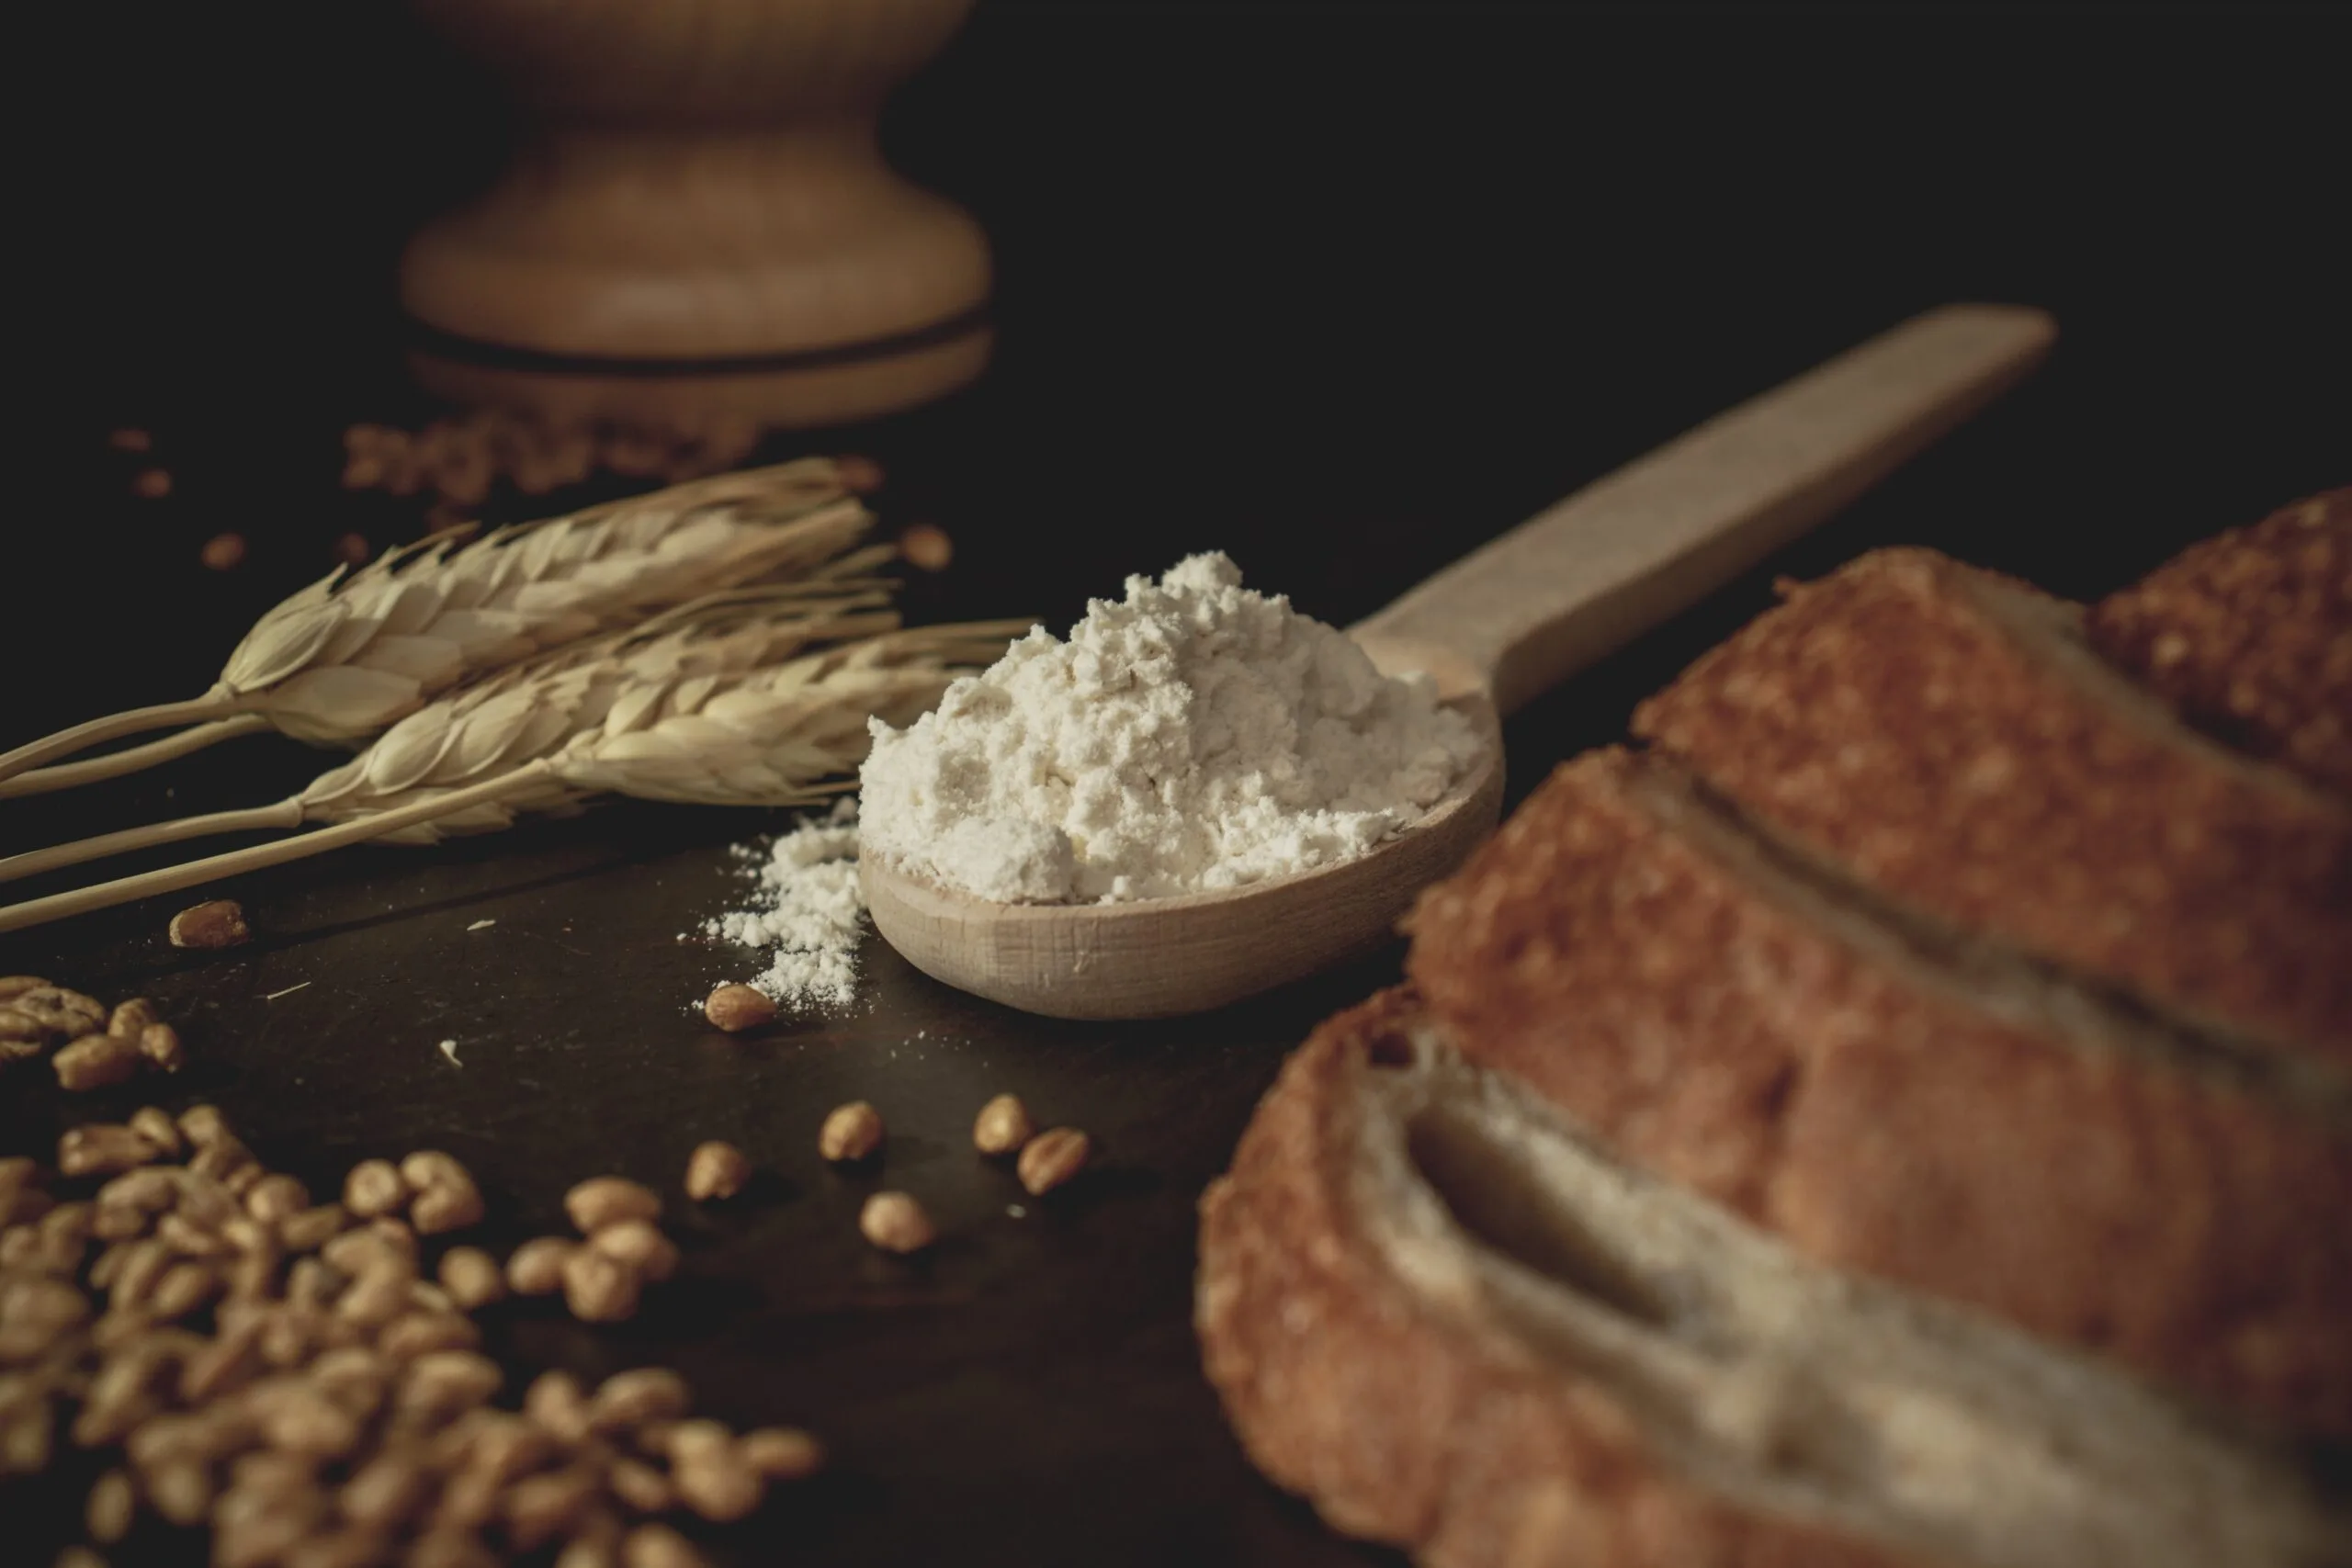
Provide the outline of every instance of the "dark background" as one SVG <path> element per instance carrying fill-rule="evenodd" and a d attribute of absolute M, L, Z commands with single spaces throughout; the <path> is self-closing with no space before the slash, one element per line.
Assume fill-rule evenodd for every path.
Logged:
<path fill-rule="evenodd" d="M 1913 311 L 1952 299 L 2014 299 L 2055 312 L 2061 346 L 2034 382 L 1818 533 L 1523 714 L 1509 733 L 1514 795 L 1575 749 L 1621 734 L 1630 704 L 1767 601 L 1774 571 L 1815 572 L 1874 544 L 1926 542 L 2082 597 L 2114 588 L 2188 540 L 2352 477 L 2352 318 L 2339 226 L 2352 151 L 2343 6 L 1046 5 L 997 0 L 892 104 L 885 141 L 902 169 L 977 211 L 999 255 L 999 358 L 971 392 L 876 426 L 775 438 L 767 451 L 861 450 L 887 466 L 886 519 L 938 521 L 959 547 L 953 570 L 910 585 L 916 615 L 1036 614 L 1059 626 L 1125 576 L 1213 547 L 1324 618 L 1346 623 L 1557 496 Z M 733 896 L 724 844 L 773 824 L 748 816 L 625 808 L 428 854 L 356 851 L 238 884 L 264 940 L 202 963 L 161 943 L 172 898 L 0 942 L 0 972 L 32 968 L 110 997 L 147 989 L 187 1022 L 199 1063 L 170 1099 L 218 1098 L 269 1156 L 324 1184 L 354 1157 L 439 1141 L 484 1174 L 503 1240 L 547 1224 L 566 1181 L 607 1167 L 667 1183 L 695 1139 L 732 1130 L 772 1171 L 758 1204 L 686 1225 L 697 1291 L 616 1336 L 515 1310 L 498 1331 L 517 1365 L 677 1359 L 731 1420 L 807 1419 L 841 1443 L 843 1475 L 723 1540 L 746 1562 L 796 1541 L 824 1561 L 1317 1561 L 1349 1556 L 1246 1472 L 1195 1373 L 1184 1318 L 1191 1207 L 1286 1047 L 1313 1019 L 1393 973 L 1394 957 L 1214 1018 L 1125 1031 L 1039 1024 L 941 991 L 871 942 L 867 1010 L 728 1045 L 681 1012 L 732 959 L 671 937 Z M 19 51 L 17 371 L 30 395 L 8 438 L 14 498 L 0 620 L 0 747 L 113 706 L 197 694 L 256 611 L 325 569 L 338 535 L 411 536 L 420 505 L 338 490 L 343 426 L 435 413 L 402 379 L 390 273 L 402 236 L 492 168 L 504 130 L 496 98 L 384 4 L 292 7 L 83 6 L 30 24 Z M 273 798 L 321 765 L 290 743 L 251 742 L 85 798 L 0 807 L 0 852 L 125 821 Z M 971 1108 L 1007 1084 L 1104 1135 L 1112 1168 L 1029 1227 L 990 1219 L 1007 1194 L 958 1149 Z M 873 1259 L 844 1231 L 857 1191 L 806 1146 L 826 1105 L 873 1097 L 902 1132 L 888 1171 L 938 1205 L 956 1237 L 926 1271 Z M 78 1107 L 25 1076 L 0 1084 L 0 1148 L 34 1148 Z M 139 502 L 107 431 L 152 428 L 174 495 Z M 205 570 L 198 546 L 232 526 L 253 542 L 237 570 Z M 448 1072 L 432 1041 L 462 1036 L 468 1070 Z M 501 947 L 451 936 L 490 917 Z"/>

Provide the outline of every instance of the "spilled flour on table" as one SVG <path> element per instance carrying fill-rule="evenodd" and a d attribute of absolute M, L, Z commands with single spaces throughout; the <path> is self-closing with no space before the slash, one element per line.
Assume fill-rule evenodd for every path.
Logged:
<path fill-rule="evenodd" d="M 767 967 L 745 982 L 783 1006 L 845 1007 L 854 998 L 858 971 L 857 953 L 865 928 L 865 907 L 858 879 L 857 799 L 845 795 L 824 816 L 805 818 L 769 845 L 757 869 L 757 891 L 747 905 L 704 922 L 703 935 L 774 952 Z M 759 859 L 763 852 L 748 846 L 736 852 L 746 859 Z"/>

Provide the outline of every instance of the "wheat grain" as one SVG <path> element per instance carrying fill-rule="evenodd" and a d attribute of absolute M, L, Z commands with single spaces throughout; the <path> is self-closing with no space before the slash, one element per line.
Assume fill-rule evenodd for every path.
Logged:
<path fill-rule="evenodd" d="M 339 570 L 267 611 L 232 653 L 215 684 L 199 698 L 110 715 L 0 756 L 0 782 L 108 738 L 183 724 L 214 725 L 200 744 L 235 731 L 216 721 L 254 714 L 289 735 L 321 744 L 356 744 L 458 682 L 738 583 L 783 575 L 833 576 L 867 570 L 887 548 L 844 554 L 873 524 L 830 459 L 815 459 L 723 475 L 469 539 L 452 533 L 391 552 L 354 574 Z M 173 753 L 169 748 L 144 748 L 149 761 Z"/>

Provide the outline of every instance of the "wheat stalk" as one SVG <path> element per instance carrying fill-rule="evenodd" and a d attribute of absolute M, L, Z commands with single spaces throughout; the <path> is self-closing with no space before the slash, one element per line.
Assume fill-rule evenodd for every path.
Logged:
<path fill-rule="evenodd" d="M 696 804 L 784 807 L 811 804 L 844 788 L 869 744 L 868 716 L 903 726 L 934 704 L 950 682 L 992 656 L 1030 623 L 1010 621 L 889 631 L 892 615 L 854 608 L 801 619 L 701 620 L 548 660 L 412 716 L 361 755 L 277 806 L 184 819 L 0 863 L 0 878 L 80 860 L 204 833 L 332 822 L 308 834 L 1 908 L 0 932 L 302 857 L 368 838 L 429 842 L 447 833 L 501 829 L 521 812 L 568 812 L 600 793 Z M 826 638 L 835 645 L 795 653 Z"/>
<path fill-rule="evenodd" d="M 254 728 L 252 717 L 312 743 L 356 745 L 461 682 L 726 587 L 772 576 L 864 570 L 837 560 L 873 523 L 829 458 L 720 475 L 469 539 L 461 530 L 390 552 L 356 573 L 334 572 L 266 612 L 236 647 L 212 687 L 198 698 L 126 711 L 72 728 L 0 756 L 0 794 L 29 794 L 130 771 Z M 194 733 L 81 764 L 70 777 L 29 776 L 44 764 L 108 739 L 177 725 L 196 725 Z"/>

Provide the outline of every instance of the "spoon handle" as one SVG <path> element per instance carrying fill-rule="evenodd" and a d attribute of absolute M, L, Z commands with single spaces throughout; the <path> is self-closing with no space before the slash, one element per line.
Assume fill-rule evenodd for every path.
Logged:
<path fill-rule="evenodd" d="M 1833 513 L 2026 376 L 2045 356 L 2056 329 L 2045 312 L 2009 305 L 1951 305 L 1924 313 L 1730 411 L 1571 495 L 1430 578 L 1351 630 L 1385 667 L 1447 668 L 1481 678 L 1503 715 L 1679 610 Z"/>

